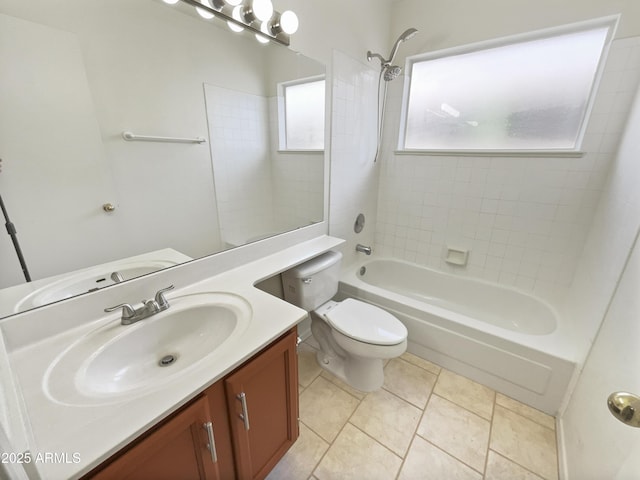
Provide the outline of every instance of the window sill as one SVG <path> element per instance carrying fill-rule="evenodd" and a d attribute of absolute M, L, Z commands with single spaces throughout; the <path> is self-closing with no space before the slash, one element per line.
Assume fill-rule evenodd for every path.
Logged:
<path fill-rule="evenodd" d="M 395 155 L 419 155 L 448 156 L 461 156 L 506 157 L 582 157 L 586 152 L 574 150 L 552 150 L 554 149 L 546 150 L 473 150 L 469 149 L 461 150 L 441 150 L 435 149 L 431 150 L 413 149 L 406 149 L 402 150 L 395 150 Z"/>
<path fill-rule="evenodd" d="M 283 154 L 298 154 L 302 153 L 306 154 L 310 153 L 311 154 L 322 154 L 324 153 L 324 149 L 291 149 L 283 150 L 279 149 L 276 153 Z"/>

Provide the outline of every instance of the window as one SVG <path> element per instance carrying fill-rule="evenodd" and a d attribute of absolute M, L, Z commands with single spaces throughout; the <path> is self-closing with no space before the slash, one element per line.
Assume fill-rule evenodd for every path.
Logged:
<path fill-rule="evenodd" d="M 280 150 L 324 150 L 325 112 L 325 82 L 324 77 L 314 77 L 280 84 L 281 99 L 280 120 Z"/>
<path fill-rule="evenodd" d="M 601 59 L 608 47 L 618 17 L 608 18 L 525 35 L 418 56 L 408 60 L 410 75 L 409 90 L 405 100 L 404 130 L 401 134 L 400 148 L 405 150 L 540 151 L 578 151 L 597 80 L 603 63 Z"/>

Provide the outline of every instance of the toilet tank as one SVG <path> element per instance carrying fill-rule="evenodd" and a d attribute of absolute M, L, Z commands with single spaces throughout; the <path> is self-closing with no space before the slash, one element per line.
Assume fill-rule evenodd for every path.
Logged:
<path fill-rule="evenodd" d="M 329 300 L 337 293 L 342 255 L 340 252 L 329 251 L 282 273 L 282 280 L 285 300 L 308 311 L 312 311 Z"/>

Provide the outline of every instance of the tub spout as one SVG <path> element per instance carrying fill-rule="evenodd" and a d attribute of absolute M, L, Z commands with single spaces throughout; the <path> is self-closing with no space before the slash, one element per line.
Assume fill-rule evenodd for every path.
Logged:
<path fill-rule="evenodd" d="M 371 255 L 372 251 L 371 247 L 369 246 L 365 246 L 361 244 L 357 244 L 356 247 L 356 251 L 364 253 L 367 255 Z"/>

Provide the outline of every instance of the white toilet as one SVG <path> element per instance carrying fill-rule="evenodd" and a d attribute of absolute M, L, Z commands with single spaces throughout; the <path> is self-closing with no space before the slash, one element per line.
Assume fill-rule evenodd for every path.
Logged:
<path fill-rule="evenodd" d="M 397 318 L 378 307 L 350 298 L 338 302 L 329 300 L 337 293 L 342 253 L 330 251 L 284 272 L 282 276 L 285 300 L 310 312 L 311 320 L 311 331 L 321 348 L 317 356 L 318 361 L 321 366 L 358 390 L 369 392 L 380 388 L 384 384 L 383 359 L 394 358 L 405 352 L 407 345 L 407 329 Z"/>

